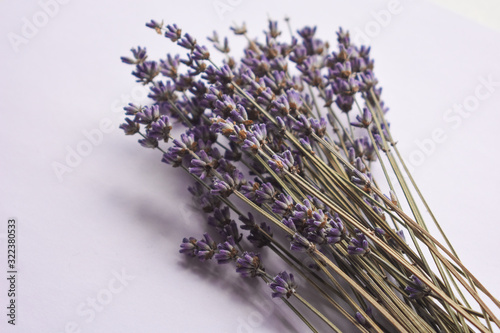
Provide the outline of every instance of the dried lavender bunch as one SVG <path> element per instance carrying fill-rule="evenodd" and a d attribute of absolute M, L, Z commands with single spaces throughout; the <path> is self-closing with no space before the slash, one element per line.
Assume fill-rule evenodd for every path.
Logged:
<path fill-rule="evenodd" d="M 246 37 L 248 44 L 240 58 L 232 57 L 228 38 L 221 39 L 216 32 L 207 39 L 224 60 L 217 62 L 208 47 L 175 25 L 165 25 L 153 20 L 145 25 L 184 49 L 183 55 L 170 55 L 158 61 L 149 60 L 146 48 L 132 48 L 132 57 L 122 57 L 123 62 L 135 67 L 132 73 L 138 82 L 150 88 L 150 105 L 129 105 L 124 109 L 127 117 L 121 127 L 127 135 L 139 135 L 142 147 L 160 150 L 163 162 L 181 168 L 194 179 L 194 185 L 188 189 L 207 216 L 207 229 L 201 241 L 191 237 L 182 240 L 180 252 L 204 261 L 214 260 L 219 264 L 234 264 L 241 277 L 260 279 L 270 287 L 270 295 L 281 299 L 313 332 L 318 332 L 308 318 L 312 313 L 334 331 L 341 331 L 313 304 L 317 299 L 306 300 L 300 293 L 301 288 L 312 288 L 361 332 L 468 332 L 474 330 L 491 333 L 493 324 L 500 328 L 500 321 L 481 298 L 487 296 L 496 306 L 500 304 L 461 262 L 432 213 L 432 222 L 436 224 L 446 242 L 446 247 L 429 233 L 412 191 L 417 193 L 426 210 L 430 209 L 406 167 L 391 134 L 387 113 L 375 75 L 369 47 L 351 44 L 348 31 L 339 28 L 334 49 L 330 51 L 330 44 L 315 37 L 316 27 L 305 27 L 285 41 L 276 21 L 270 21 L 263 42 L 248 37 L 246 25 L 232 27 L 234 34 Z M 280 269 L 271 275 L 256 251 L 269 251 L 275 254 L 292 273 Z M 187 130 L 176 139 L 170 135 L 174 123 L 184 125 Z M 376 179 L 371 171 L 374 163 L 379 163 L 385 175 Z M 402 193 L 410 209 L 404 213 L 397 194 Z M 296 302 L 302 303 L 311 313 L 301 313 L 294 307 Z M 314 264 L 305 266 L 303 258 L 309 258 Z M 399 183 L 393 184 L 390 177 L 392 171 Z M 438 271 L 431 270 L 430 259 Z"/>

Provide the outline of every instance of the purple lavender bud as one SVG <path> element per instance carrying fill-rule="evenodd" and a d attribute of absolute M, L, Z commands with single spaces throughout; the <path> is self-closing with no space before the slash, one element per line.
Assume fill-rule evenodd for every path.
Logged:
<path fill-rule="evenodd" d="M 220 231 L 221 235 L 224 239 L 229 239 L 229 238 L 233 239 L 235 243 L 239 243 L 242 239 L 242 235 L 243 234 L 239 233 L 238 227 L 235 221 L 233 219 L 228 225 L 224 226 L 224 228 Z"/>
<path fill-rule="evenodd" d="M 163 25 L 163 20 L 162 22 L 158 22 L 154 20 L 149 21 L 151 22 L 146 23 L 146 26 L 152 29 L 157 30 L 155 31 L 159 34 L 163 33 L 161 32 Z"/>
<path fill-rule="evenodd" d="M 288 102 L 291 112 L 299 112 L 302 110 L 303 102 L 300 93 L 293 89 L 290 89 L 286 91 Z"/>
<path fill-rule="evenodd" d="M 272 211 L 277 214 L 281 216 L 286 217 L 290 216 L 293 212 L 294 204 L 293 200 L 291 196 L 283 193 L 282 192 L 274 202 L 272 206 Z"/>
<path fill-rule="evenodd" d="M 321 117 L 318 121 L 318 119 L 310 119 L 311 125 L 311 126 L 314 130 L 315 134 L 320 137 L 324 137 L 326 133 L 326 130 L 327 122 L 325 118 Z"/>
<path fill-rule="evenodd" d="M 243 151 L 245 151 L 249 152 L 253 154 L 257 154 L 259 149 L 261 149 L 261 144 L 258 140 L 252 133 L 248 133 L 247 135 L 247 139 L 245 139 L 242 146 L 241 147 Z"/>
<path fill-rule="evenodd" d="M 291 246 L 291 250 L 301 252 L 312 252 L 316 249 L 315 248 L 314 244 L 301 235 L 297 233 L 295 233 L 292 239 Z"/>
<path fill-rule="evenodd" d="M 305 220 L 311 216 L 314 209 L 314 207 L 313 207 L 308 199 L 304 199 L 303 204 L 298 203 L 295 207 L 295 210 L 293 214 L 294 218 L 302 220 Z"/>
<path fill-rule="evenodd" d="M 138 141 L 141 145 L 142 146 L 146 148 L 151 148 L 153 149 L 158 147 L 158 140 L 154 138 L 150 137 L 146 137 L 146 138 L 138 140 Z"/>
<path fill-rule="evenodd" d="M 147 125 L 147 127 L 150 127 L 152 123 L 158 120 L 160 116 L 159 107 L 157 104 L 150 106 L 145 106 L 140 112 L 136 113 L 134 121 L 141 124 Z"/>
<path fill-rule="evenodd" d="M 314 37 L 317 27 L 315 26 L 311 28 L 311 27 L 306 26 L 301 30 L 297 30 L 297 33 L 304 39 L 311 39 Z"/>
<path fill-rule="evenodd" d="M 220 115 L 224 119 L 228 117 L 232 111 L 236 109 L 236 104 L 233 99 L 229 96 L 227 95 L 223 95 L 221 100 L 219 100 L 219 99 L 215 101 L 215 107 L 214 112 L 216 115 Z"/>
<path fill-rule="evenodd" d="M 276 96 L 270 88 L 266 88 L 265 90 L 261 92 L 260 96 L 257 97 L 257 102 L 262 106 L 266 108 L 270 107 L 270 106 L 275 99 Z"/>
<path fill-rule="evenodd" d="M 164 163 L 166 163 L 173 166 L 174 167 L 178 167 L 182 165 L 183 158 L 179 155 L 169 149 L 166 153 L 163 154 L 162 161 Z"/>
<path fill-rule="evenodd" d="M 260 204 L 265 203 L 270 203 L 274 202 L 274 198 L 276 195 L 275 189 L 271 183 L 264 183 L 259 190 L 256 191 L 256 202 Z"/>
<path fill-rule="evenodd" d="M 268 35 L 272 38 L 274 38 L 278 37 L 281 33 L 278 29 L 278 22 L 269 20 L 269 30 L 268 32 L 264 31 L 265 34 Z"/>
<path fill-rule="evenodd" d="M 193 54 L 193 59 L 198 60 L 206 60 L 210 58 L 210 54 L 208 50 L 205 46 L 196 45 Z"/>
<path fill-rule="evenodd" d="M 232 194 L 234 190 L 233 186 L 234 184 L 229 183 L 225 181 L 218 179 L 214 179 L 212 186 L 212 189 L 210 193 L 213 195 L 218 195 L 222 197 L 227 197 L 231 194 Z"/>
<path fill-rule="evenodd" d="M 362 116 L 358 115 L 356 116 L 357 122 L 351 122 L 351 125 L 357 127 L 364 128 L 368 128 L 372 121 L 372 116 L 370 111 L 366 108 L 363 109 L 363 114 Z"/>
<path fill-rule="evenodd" d="M 384 146 L 382 138 L 379 134 L 375 134 L 373 135 L 378 148 L 382 150 L 386 149 L 384 147 Z"/>
<path fill-rule="evenodd" d="M 207 68 L 207 64 L 202 60 L 199 59 L 205 56 L 201 53 L 194 56 L 194 53 L 192 58 L 188 55 L 190 57 L 191 61 L 189 65 L 189 67 L 194 70 L 192 71 L 188 71 L 188 75 L 191 77 L 197 76 L 201 73 L 205 72 Z"/>
<path fill-rule="evenodd" d="M 235 127 L 233 123 L 222 118 L 222 117 L 218 116 L 214 118 L 211 118 L 212 124 L 210 128 L 211 130 L 212 131 L 216 133 L 220 133 L 227 137 L 228 137 L 235 134 Z M 246 135 L 245 133 L 245 137 L 246 139 Z"/>
<path fill-rule="evenodd" d="M 171 25 L 167 25 L 165 35 L 165 37 L 170 39 L 172 42 L 176 42 L 177 41 L 181 38 L 182 32 L 182 30 L 178 28 L 176 24 Z"/>
<path fill-rule="evenodd" d="M 297 232 L 297 229 L 295 224 L 292 218 L 287 218 L 289 219 L 282 219 L 282 221 L 281 222 L 286 226 L 293 232 Z"/>
<path fill-rule="evenodd" d="M 251 252 L 244 252 L 241 257 L 236 260 L 236 265 L 237 267 L 236 272 L 240 274 L 243 277 L 252 277 L 261 276 L 264 271 L 264 269 L 261 263 L 260 254 L 255 254 Z"/>
<path fill-rule="evenodd" d="M 360 76 L 363 88 L 364 91 L 368 91 L 372 88 L 376 86 L 378 83 L 378 81 L 374 75 L 372 71 L 368 70 L 363 73 L 360 74 Z"/>
<path fill-rule="evenodd" d="M 227 241 L 217 246 L 218 252 L 219 253 L 216 253 L 214 257 L 217 261 L 218 264 L 226 264 L 236 260 L 238 257 L 238 250 L 234 247 L 235 245 L 234 241 L 230 236 Z"/>
<path fill-rule="evenodd" d="M 307 119 L 306 115 L 301 114 L 298 118 L 300 118 L 292 125 L 292 129 L 296 131 L 300 134 L 304 136 L 310 136 L 313 132 L 313 128 L 312 130 L 310 119 L 312 119 L 313 118 Z"/>
<path fill-rule="evenodd" d="M 136 49 L 132 48 L 131 50 L 133 57 L 134 58 L 122 57 L 121 58 L 122 62 L 123 62 L 127 64 L 135 64 L 133 65 L 141 64 L 145 62 L 147 57 L 146 48 L 137 47 Z"/>
<path fill-rule="evenodd" d="M 126 115 L 129 115 L 136 116 L 134 115 L 143 110 L 141 106 L 138 106 L 132 103 L 129 103 L 128 106 L 126 106 L 123 108 L 125 112 Z"/>
<path fill-rule="evenodd" d="M 350 243 L 347 250 L 350 255 L 367 255 L 370 251 L 369 244 L 366 238 L 366 236 L 357 229 L 355 229 L 355 237 L 351 238 Z"/>
<path fill-rule="evenodd" d="M 412 274 L 411 279 L 413 280 L 413 284 L 406 287 L 405 286 L 405 290 L 408 294 L 409 293 L 409 298 L 417 300 L 429 295 L 431 291 L 429 287 L 424 284 L 419 278 Z"/>
<path fill-rule="evenodd" d="M 144 84 L 147 84 L 153 81 L 156 76 L 160 73 L 160 70 L 157 62 L 153 61 L 146 61 L 142 63 L 138 63 L 136 67 L 136 70 L 132 72 L 133 75 L 137 77 L 137 82 L 140 82 Z"/>
<path fill-rule="evenodd" d="M 263 144 L 266 141 L 267 137 L 267 131 L 266 124 L 256 124 L 251 127 L 252 132 L 251 133 L 259 142 Z"/>
<path fill-rule="evenodd" d="M 339 79 L 337 82 L 338 86 L 340 90 L 340 94 L 347 95 L 353 95 L 359 91 L 359 81 L 352 77 L 348 78 L 350 79 Z"/>
<path fill-rule="evenodd" d="M 248 217 L 246 217 L 242 215 L 239 216 L 239 220 L 244 223 L 244 227 L 241 229 L 248 230 L 257 226 L 254 216 L 249 211 L 248 213 Z"/>
<path fill-rule="evenodd" d="M 189 168 L 189 172 L 199 177 L 203 180 L 204 179 L 211 174 L 212 170 L 217 167 L 218 162 L 211 157 L 207 155 L 207 154 L 204 150 L 198 152 L 198 158 L 193 158 L 191 161 L 191 167 Z"/>
<path fill-rule="evenodd" d="M 178 68 L 180 64 L 180 57 L 181 56 L 177 55 L 173 58 L 169 53 L 166 60 L 161 59 L 160 62 L 160 72 L 164 75 L 173 79 L 176 79 L 178 75 Z"/>
<path fill-rule="evenodd" d="M 332 89 L 325 89 L 325 95 L 323 99 L 325 103 L 324 106 L 326 107 L 330 107 L 332 104 L 334 100 L 334 93 Z"/>
<path fill-rule="evenodd" d="M 377 227 L 375 227 L 374 231 L 377 235 L 382 236 L 383 236 L 387 233 L 381 228 Z"/>
<path fill-rule="evenodd" d="M 225 206 L 223 208 L 219 209 L 218 208 L 214 210 L 214 212 L 213 216 L 209 216 L 208 219 L 208 224 L 216 228 L 222 228 L 227 225 L 231 222 L 231 219 L 229 207 Z"/>
<path fill-rule="evenodd" d="M 148 97 L 158 102 L 170 101 L 175 102 L 177 98 L 175 94 L 176 86 L 169 81 L 166 84 L 162 81 L 157 81 L 152 84 L 150 88 L 151 92 Z"/>
<path fill-rule="evenodd" d="M 295 161 L 293 157 L 293 156 L 289 150 L 286 150 L 281 156 L 277 155 L 273 155 L 271 159 L 267 161 L 269 165 L 277 174 L 282 175 L 283 175 L 285 170 L 293 173 L 297 172 L 297 167 L 294 166 Z"/>
<path fill-rule="evenodd" d="M 290 60 L 298 65 L 302 65 L 307 58 L 307 48 L 301 45 L 298 45 L 292 52 L 292 53 L 289 58 Z"/>
<path fill-rule="evenodd" d="M 171 125 L 167 116 L 161 116 L 156 122 L 152 123 L 151 128 L 151 129 L 148 133 L 149 136 L 154 138 L 158 140 L 162 140 L 167 143 L 170 138 L 170 132 L 172 128 L 172 125 Z"/>
<path fill-rule="evenodd" d="M 290 111 L 290 106 L 286 97 L 282 95 L 276 98 L 272 103 L 273 108 L 271 110 L 273 113 L 278 114 L 284 116 L 288 115 Z"/>
<path fill-rule="evenodd" d="M 225 65 L 215 72 L 218 79 L 222 83 L 227 84 L 225 83 L 230 83 L 234 77 L 234 75 L 232 72 L 232 71 L 229 66 Z"/>
<path fill-rule="evenodd" d="M 259 248 L 261 248 L 270 244 L 271 240 L 267 237 L 268 236 L 272 237 L 273 235 L 271 228 L 264 222 L 262 222 L 259 226 L 255 225 L 254 227 L 250 228 L 250 234 L 247 238 L 253 245 Z M 241 228 L 245 230 L 249 229 L 248 225 Z M 266 232 L 267 236 L 266 235 L 262 232 Z"/>
<path fill-rule="evenodd" d="M 351 110 L 354 103 L 354 99 L 353 96 L 347 95 L 338 95 L 335 101 L 336 104 L 343 112 L 347 113 Z"/>
<path fill-rule="evenodd" d="M 198 249 L 196 253 L 196 255 L 200 261 L 204 261 L 212 259 L 214 255 L 217 248 L 217 246 L 214 240 L 206 233 L 204 235 L 204 240 L 197 241 L 197 245 Z"/>
<path fill-rule="evenodd" d="M 192 257 L 196 257 L 197 245 L 197 241 L 194 237 L 189 237 L 189 240 L 188 238 L 184 238 L 180 246 L 181 248 L 178 252 L 186 254 Z"/>
<path fill-rule="evenodd" d="M 293 274 L 289 274 L 285 271 L 283 271 L 274 278 L 274 282 L 270 283 L 269 285 L 273 292 L 272 295 L 273 298 L 277 298 L 286 297 L 287 299 L 295 293 L 298 286 L 295 282 Z"/>
<path fill-rule="evenodd" d="M 329 77 L 332 78 L 336 78 L 347 79 L 351 76 L 352 72 L 351 62 L 347 62 L 343 63 L 339 62 L 335 64 L 334 68 L 329 70 Z"/>
<path fill-rule="evenodd" d="M 243 185 L 240 190 L 244 196 L 250 200 L 255 202 L 256 198 L 256 191 L 260 189 L 261 183 L 262 182 L 260 179 L 257 181 L 249 181 L 247 185 Z"/>
<path fill-rule="evenodd" d="M 195 51 L 194 50 L 196 46 L 196 41 L 192 36 L 187 33 L 186 33 L 183 38 L 178 41 L 177 43 L 178 45 L 191 51 Z"/>
<path fill-rule="evenodd" d="M 138 124 L 130 119 L 128 118 L 125 119 L 126 123 L 120 124 L 119 128 L 124 130 L 126 136 L 127 135 L 133 135 L 138 132 L 139 132 L 140 128 L 139 124 Z"/>
<path fill-rule="evenodd" d="M 345 47 L 349 47 L 350 45 L 350 40 L 349 31 L 343 31 L 342 27 L 339 27 L 339 31 L 337 33 L 336 31 L 337 37 L 337 39 L 338 43 L 344 45 Z"/>
<path fill-rule="evenodd" d="M 362 173 L 356 169 L 353 170 L 353 171 L 355 175 L 351 177 L 351 181 L 356 184 L 363 186 L 368 186 L 370 183 L 371 182 L 370 177 L 369 175 Z"/>
<path fill-rule="evenodd" d="M 299 140 L 303 147 L 311 153 L 315 153 L 314 152 L 309 139 L 308 137 L 303 137 L 305 138 L 300 138 Z"/>
<path fill-rule="evenodd" d="M 404 231 L 402 230 L 398 230 L 400 231 L 396 231 L 396 233 L 405 243 L 406 241 L 406 237 L 405 239 Z"/>
<path fill-rule="evenodd" d="M 250 125 L 254 122 L 250 120 L 248 120 L 248 116 L 246 110 L 241 104 L 237 104 L 235 109 L 230 112 L 231 118 L 233 120 L 237 123 L 241 123 L 245 125 Z"/>

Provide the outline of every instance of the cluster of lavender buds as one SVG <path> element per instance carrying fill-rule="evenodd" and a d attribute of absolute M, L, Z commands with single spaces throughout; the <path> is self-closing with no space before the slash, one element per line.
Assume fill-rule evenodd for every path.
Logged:
<path fill-rule="evenodd" d="M 232 27 L 233 34 L 245 37 L 248 43 L 239 56 L 233 56 L 228 38 L 214 32 L 206 41 L 186 33 L 178 25 L 152 20 L 145 25 L 180 49 L 180 54 L 167 54 L 164 59 L 152 60 L 144 47 L 132 48 L 130 57 L 122 57 L 122 62 L 133 67 L 132 74 L 138 82 L 149 88 L 150 105 L 129 104 L 124 108 L 126 117 L 120 128 L 128 135 L 136 135 L 141 146 L 159 151 L 162 162 L 185 171 L 194 182 L 189 188 L 197 207 L 206 214 L 204 228 L 208 229 L 201 240 L 190 237 L 182 239 L 179 252 L 203 261 L 213 260 L 220 264 L 233 264 L 238 275 L 260 279 L 270 286 L 272 297 L 280 298 L 297 315 L 297 302 L 314 316 L 316 323 L 305 313 L 298 316 L 314 333 L 316 324 L 334 331 L 341 331 L 314 303 L 321 297 L 346 318 L 346 331 L 375 332 L 449 332 L 490 331 L 492 322 L 500 326 L 499 321 L 481 299 L 477 289 L 488 295 L 479 282 L 465 269 L 452 248 L 440 244 L 428 231 L 413 194 L 420 192 L 414 183 L 407 183 L 408 172 L 392 137 L 388 120 L 369 47 L 352 43 L 348 32 L 340 28 L 333 44 L 315 37 L 317 28 L 308 26 L 287 35 L 280 30 L 278 22 L 270 20 L 262 40 L 249 37 L 246 25 Z M 271 266 L 264 268 L 260 250 L 274 254 L 293 274 Z M 477 301 L 478 309 L 457 297 L 451 284 L 467 291 Z M 294 275 L 301 279 L 301 290 L 317 290 L 317 296 L 307 300 L 299 294 Z M 433 271 L 421 249 L 430 251 L 438 272 Z M 411 210 L 404 212 L 396 193 L 402 192 Z M 344 309 L 333 295 L 340 296 L 349 307 Z M 183 132 L 174 138 L 173 127 L 179 126 Z M 373 171 L 374 166 L 383 168 L 382 177 Z M 393 170 L 398 183 L 394 183 L 387 170 Z M 224 60 L 217 62 L 213 53 L 219 53 Z M 406 241 L 403 230 L 411 235 L 411 243 Z M 307 266 L 306 259 L 315 264 Z"/>

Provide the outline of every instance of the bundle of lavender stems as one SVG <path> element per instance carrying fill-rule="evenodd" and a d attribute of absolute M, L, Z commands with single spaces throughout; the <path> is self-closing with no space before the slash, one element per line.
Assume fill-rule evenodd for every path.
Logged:
<path fill-rule="evenodd" d="M 341 29 L 336 34 L 337 44 L 330 50 L 329 43 L 315 37 L 316 27 L 306 27 L 293 33 L 287 18 L 290 37 L 283 37 L 277 23 L 270 20 L 263 42 L 249 37 L 245 25 L 231 27 L 234 34 L 249 41 L 240 59 L 232 57 L 227 38 L 221 39 L 216 32 L 208 39 L 211 50 L 175 25 L 168 25 L 153 20 L 145 25 L 180 46 L 183 55 L 170 55 L 158 61 L 150 60 L 145 47 L 132 48 L 132 57 L 122 57 L 122 62 L 135 66 L 132 73 L 140 83 L 150 88 L 151 105 L 128 104 L 125 108 L 126 122 L 120 126 L 126 134 L 140 136 L 140 145 L 162 152 L 162 162 L 183 170 L 192 177 L 193 183 L 189 190 L 207 217 L 202 237 L 183 238 L 179 252 L 201 260 L 233 265 L 241 277 L 258 279 L 269 286 L 269 296 L 280 299 L 311 331 L 318 332 L 311 318 L 334 331 L 341 332 L 327 314 L 336 311 L 361 332 L 491 332 L 500 322 L 484 300 L 488 298 L 499 308 L 500 304 L 461 262 L 411 176 L 392 136 L 378 82 L 373 72 L 374 62 L 370 57 L 370 47 L 353 45 L 347 32 Z M 441 234 L 444 245 L 430 234 L 423 216 L 424 208 Z M 284 268 L 267 267 L 261 256 L 262 250 L 274 254 Z M 172 124 L 181 124 L 187 128 L 180 138 L 172 138 Z M 379 167 L 384 175 L 375 180 L 371 171 Z M 328 304 L 327 310 L 314 305 L 320 300 Z"/>

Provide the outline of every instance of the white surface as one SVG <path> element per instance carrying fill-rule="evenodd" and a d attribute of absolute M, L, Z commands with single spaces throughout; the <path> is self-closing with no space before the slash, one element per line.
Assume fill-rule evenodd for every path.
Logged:
<path fill-rule="evenodd" d="M 388 7 L 387 1 L 372 1 L 363 5 L 333 1 L 325 8 L 325 1 L 308 1 L 306 7 L 283 1 L 242 1 L 220 17 L 214 9 L 214 2 L 196 1 L 182 7 L 179 2 L 151 1 L 71 1 L 59 7 L 59 12 L 16 52 L 9 43 L 7 33 L 21 34 L 24 16 L 29 20 L 42 9 L 36 1 L 2 0 L 0 4 L 0 58 L 0 97 L 2 108 L 0 180 L 0 218 L 16 217 L 19 222 L 19 274 L 18 325 L 14 328 L 6 324 L 4 309 L 0 314 L 0 331 L 29 333 L 70 332 L 71 321 L 78 324 L 81 332 L 195 332 L 204 329 L 208 332 L 244 332 L 243 321 L 256 332 L 305 331 L 299 323 L 296 330 L 270 317 L 290 315 L 288 311 L 274 306 L 257 310 L 253 304 L 267 300 L 267 290 L 255 293 L 229 267 L 190 265 L 177 252 L 182 236 L 201 236 L 202 217 L 191 210 L 186 177 L 161 163 L 157 152 L 145 150 L 117 129 L 104 135 L 101 141 L 60 183 L 52 167 L 53 162 L 64 163 L 68 147 L 74 149 L 86 138 L 82 132 L 98 128 L 102 119 L 109 119 L 115 129 L 122 117 L 116 110 L 127 102 L 135 84 L 128 67 L 119 62 L 132 46 L 144 45 L 155 58 L 175 50 L 171 44 L 143 26 L 151 18 L 178 24 L 201 40 L 214 28 L 225 36 L 232 21 L 246 21 L 252 34 L 261 34 L 268 14 L 277 20 L 289 15 L 295 28 L 306 24 L 317 25 L 319 35 L 334 40 L 334 31 L 340 25 L 354 31 L 375 23 L 373 13 Z M 391 16 L 391 20 L 371 41 L 378 77 L 384 89 L 384 98 L 391 109 L 389 117 L 405 158 L 417 147 L 414 141 L 429 138 L 433 130 L 441 127 L 447 137 L 414 173 L 420 186 L 464 262 L 495 295 L 499 296 L 498 195 L 500 159 L 498 153 L 499 87 L 456 129 L 443 120 L 444 113 L 456 103 L 461 103 L 474 92 L 480 77 L 491 75 L 500 82 L 500 50 L 498 34 L 435 6 L 423 2 L 401 0 L 401 14 Z M 120 286 L 113 275 L 123 270 L 132 277 L 93 318 L 86 303 L 89 298 L 104 297 Z M 2 310 L 6 299 L 5 278 L 0 278 L 0 301 Z M 0 267 L 4 267 L 5 240 L 0 238 Z M 7 229 L 2 221 L 0 234 Z"/>

